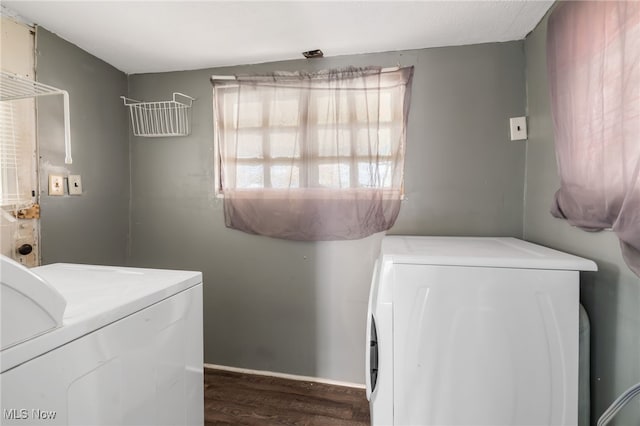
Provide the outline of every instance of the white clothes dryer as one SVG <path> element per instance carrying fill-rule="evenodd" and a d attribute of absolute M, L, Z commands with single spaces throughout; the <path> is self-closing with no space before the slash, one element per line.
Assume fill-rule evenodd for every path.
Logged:
<path fill-rule="evenodd" d="M 512 238 L 485 238 L 388 236 L 383 239 L 381 253 L 376 265 L 370 295 L 367 334 L 367 391 L 373 425 L 475 425 L 576 425 L 578 408 L 578 359 L 579 271 L 594 271 L 598 268 L 592 261 Z"/>

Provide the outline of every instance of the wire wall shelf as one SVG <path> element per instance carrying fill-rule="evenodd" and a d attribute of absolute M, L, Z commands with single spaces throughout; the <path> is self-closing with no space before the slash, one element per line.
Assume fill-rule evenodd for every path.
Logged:
<path fill-rule="evenodd" d="M 190 119 L 192 103 L 196 98 L 174 91 L 172 100 L 168 101 L 144 102 L 121 96 L 130 113 L 132 129 L 135 136 L 151 137 L 187 136 L 190 132 Z"/>
<path fill-rule="evenodd" d="M 5 101 L 29 98 L 31 98 L 43 95 L 56 95 L 63 94 L 65 91 L 56 88 L 36 81 L 26 79 L 16 74 L 4 71 L 0 71 L 1 78 L 0 83 L 0 101 Z"/>
<path fill-rule="evenodd" d="M 50 95 L 62 95 L 63 99 L 64 116 L 65 146 L 65 164 L 72 164 L 71 150 L 70 133 L 69 95 L 67 91 L 56 88 L 33 80 L 27 79 L 16 74 L 4 71 L 0 71 L 0 102 L 11 101 Z"/>

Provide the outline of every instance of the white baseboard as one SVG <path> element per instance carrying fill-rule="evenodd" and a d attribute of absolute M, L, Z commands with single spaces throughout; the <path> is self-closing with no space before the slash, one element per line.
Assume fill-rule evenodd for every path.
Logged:
<path fill-rule="evenodd" d="M 204 367 L 206 368 L 222 370 L 245 374 L 259 375 L 264 376 L 269 376 L 286 379 L 301 381 L 306 381 L 354 388 L 365 389 L 365 385 L 355 383 L 339 381 L 328 379 L 307 376 L 295 375 L 283 373 L 259 370 L 256 370 L 204 363 Z"/>

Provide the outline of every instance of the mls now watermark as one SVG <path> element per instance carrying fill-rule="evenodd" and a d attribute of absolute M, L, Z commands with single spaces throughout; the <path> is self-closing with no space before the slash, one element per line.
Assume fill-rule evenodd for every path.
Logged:
<path fill-rule="evenodd" d="M 30 409 L 20 409 L 15 408 L 11 409 L 3 409 L 3 418 L 6 420 L 51 420 L 55 419 L 57 412 L 52 410 Z"/>

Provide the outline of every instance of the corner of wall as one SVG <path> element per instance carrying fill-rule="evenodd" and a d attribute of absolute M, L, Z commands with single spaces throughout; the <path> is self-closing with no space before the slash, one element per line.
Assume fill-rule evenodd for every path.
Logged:
<path fill-rule="evenodd" d="M 131 265 L 132 241 L 132 234 L 133 226 L 132 222 L 133 218 L 133 191 L 132 174 L 133 170 L 132 163 L 132 134 L 129 128 L 129 124 L 127 120 L 128 148 L 128 156 L 129 178 L 129 188 L 128 211 L 128 225 L 126 242 L 125 265 Z M 131 75 L 125 73 L 126 77 L 126 97 L 130 96 L 131 86 Z"/>

